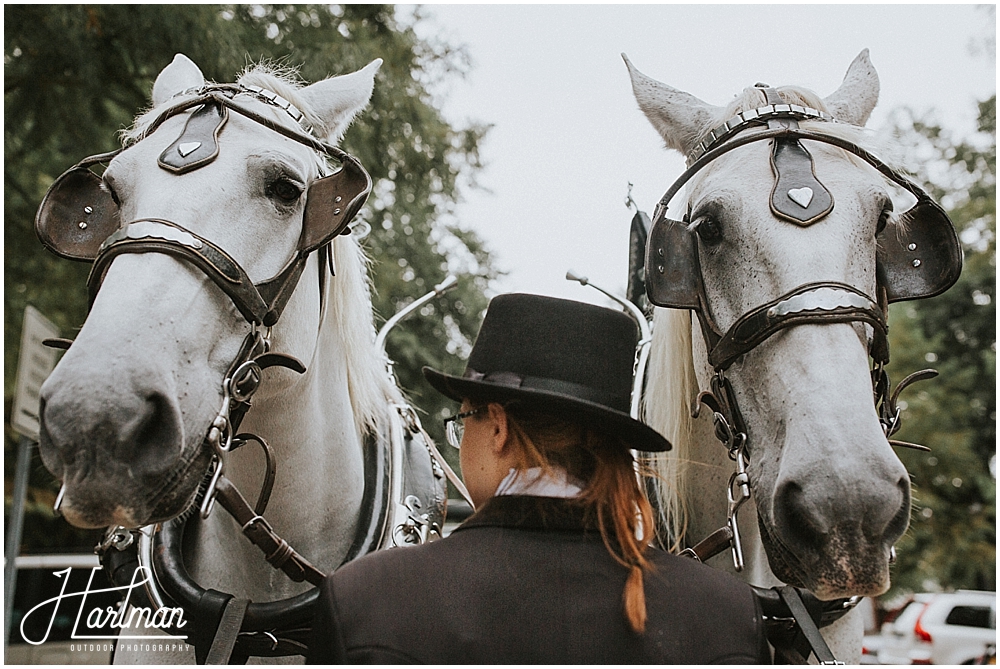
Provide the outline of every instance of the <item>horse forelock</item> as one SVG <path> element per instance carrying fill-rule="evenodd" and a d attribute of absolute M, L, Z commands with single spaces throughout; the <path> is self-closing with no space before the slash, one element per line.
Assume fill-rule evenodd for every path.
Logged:
<path fill-rule="evenodd" d="M 876 156 L 892 169 L 904 174 L 908 171 L 902 166 L 902 148 L 890 133 L 877 133 L 868 128 L 847 123 L 817 121 L 800 121 L 800 127 L 821 134 L 849 141 Z M 756 109 L 767 104 L 763 90 L 756 87 L 748 87 L 721 109 L 718 115 L 710 120 L 700 131 L 699 138 L 703 136 L 740 112 Z M 776 87 L 777 94 L 787 103 L 810 107 L 827 113 L 831 113 L 823 99 L 811 90 L 797 86 Z M 833 151 L 856 167 L 863 169 L 873 169 L 867 162 L 851 152 L 828 145 L 829 150 Z M 879 179 L 893 191 L 897 186 L 880 174 Z M 709 165 L 704 171 L 710 171 L 713 166 Z"/>

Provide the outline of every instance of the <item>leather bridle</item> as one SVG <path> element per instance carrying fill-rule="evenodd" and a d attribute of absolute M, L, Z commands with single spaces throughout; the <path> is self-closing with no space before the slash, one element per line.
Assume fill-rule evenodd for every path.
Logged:
<path fill-rule="evenodd" d="M 735 362 L 780 330 L 805 324 L 864 323 L 873 329 L 868 352 L 873 361 L 872 376 L 874 404 L 887 439 L 900 428 L 897 395 L 910 383 L 937 375 L 935 370 L 924 370 L 904 378 L 892 392 L 885 366 L 889 361 L 888 304 L 894 301 L 930 297 L 941 293 L 955 283 L 961 270 L 962 254 L 955 230 L 943 209 L 912 181 L 854 142 L 829 134 L 798 128 L 798 120 L 837 122 L 826 113 L 806 107 L 784 103 L 775 90 L 758 83 L 768 102 L 765 107 L 743 112 L 708 133 L 688 156 L 688 166 L 658 202 L 646 250 L 645 277 L 647 296 L 653 305 L 696 311 L 713 369 L 710 389 L 700 393 L 690 411 L 697 418 L 703 405 L 712 411 L 716 435 L 736 465 L 727 487 L 728 509 L 727 524 L 681 554 L 703 561 L 730 548 L 737 572 L 744 564 L 737 519 L 739 508 L 751 498 L 747 467 L 751 453 L 747 427 L 726 371 Z M 771 197 L 771 209 L 776 217 L 804 227 L 812 224 L 833 210 L 833 197 L 813 198 L 826 190 L 813 174 L 811 157 L 800 141 L 804 139 L 834 146 L 855 155 L 916 198 L 916 204 L 892 223 L 890 230 L 879 229 L 875 297 L 842 282 L 822 281 L 804 284 L 743 314 L 724 332 L 714 321 L 701 276 L 697 238 L 687 218 L 678 222 L 667 217 L 668 204 L 691 178 L 718 158 L 738 148 L 761 141 L 771 141 L 776 185 Z M 756 588 L 772 621 L 791 616 L 799 631 L 787 636 L 781 650 L 787 658 L 805 659 L 811 649 L 822 663 L 836 661 L 815 627 L 835 621 L 860 601 L 861 597 L 821 602 L 807 592 L 788 587 L 771 590 Z M 922 446 L 889 439 L 889 444 L 927 450 Z"/>
<path fill-rule="evenodd" d="M 35 228 L 44 246 L 64 258 L 94 262 L 88 280 L 91 305 L 113 260 L 124 253 L 163 253 L 185 260 L 201 270 L 225 293 L 251 328 L 222 381 L 223 401 L 203 443 L 211 449 L 212 461 L 194 505 L 179 517 L 135 531 L 112 526 L 97 549 L 112 582 L 124 587 L 131 583 L 138 568 L 145 570 L 145 595 L 154 606 L 182 606 L 193 625 L 177 634 L 192 633 L 198 662 L 215 662 L 252 655 L 303 655 L 313 606 L 325 574 L 293 549 L 263 518 L 275 476 L 275 459 L 268 444 L 258 435 L 237 432 L 267 367 L 280 366 L 301 374 L 306 367 L 292 356 L 270 351 L 270 332 L 295 289 L 311 253 L 318 250 L 321 310 L 326 288 L 327 268 L 333 270 L 331 242 L 336 235 L 349 233 L 348 224 L 363 205 L 371 189 L 371 179 L 357 158 L 312 136 L 302 114 L 285 99 L 260 87 L 212 84 L 174 96 L 194 95 L 165 109 L 150 123 L 137 142 L 143 140 L 170 118 L 194 108 L 180 137 L 159 156 L 160 167 L 178 175 L 213 162 L 219 151 L 218 137 L 230 110 L 341 163 L 341 170 L 315 180 L 309 187 L 300 239 L 292 258 L 274 277 L 254 284 L 240 264 L 221 247 L 172 221 L 147 217 L 121 225 L 116 204 L 90 168 L 113 159 L 121 150 L 86 158 L 55 180 L 39 208 Z M 343 562 L 384 546 L 424 542 L 439 536 L 443 521 L 445 464 L 409 405 L 390 406 L 379 434 L 370 434 L 364 452 L 365 486 L 357 532 Z M 184 527 L 196 509 L 207 519 L 216 501 L 238 522 L 245 536 L 263 552 L 265 559 L 295 582 L 307 581 L 315 587 L 302 594 L 277 602 L 257 603 L 199 586 L 188 574 L 180 554 Z M 262 487 L 253 506 L 224 475 L 224 455 L 253 441 L 263 450 L 266 461 Z M 242 93 L 287 113 L 303 130 L 291 129 L 234 101 Z M 68 349 L 70 340 L 53 340 L 49 344 Z"/>

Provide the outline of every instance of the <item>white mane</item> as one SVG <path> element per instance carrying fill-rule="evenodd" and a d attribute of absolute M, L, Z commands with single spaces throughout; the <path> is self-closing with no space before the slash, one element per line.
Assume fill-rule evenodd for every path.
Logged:
<path fill-rule="evenodd" d="M 336 328 L 347 365 L 348 386 L 354 418 L 359 434 L 376 429 L 379 419 L 384 416 L 388 403 L 402 403 L 402 394 L 386 372 L 387 359 L 383 351 L 376 349 L 369 269 L 369 260 L 357 241 L 351 235 L 339 235 L 332 242 L 336 276 L 331 278 L 324 325 Z M 322 121 L 298 91 L 304 86 L 294 70 L 263 63 L 248 67 L 237 80 L 242 84 L 259 86 L 278 94 L 297 107 L 313 127 L 321 127 Z M 122 141 L 125 146 L 139 141 L 163 109 L 190 96 L 179 95 L 174 98 L 141 114 L 131 128 L 122 132 Z M 319 175 L 330 174 L 332 170 L 324 157 L 316 154 Z M 283 122 L 291 118 L 279 111 L 276 116 Z"/>
<path fill-rule="evenodd" d="M 650 350 L 647 382 L 643 403 L 644 420 L 669 440 L 674 448 L 670 451 L 649 455 L 646 461 L 656 474 L 651 480 L 658 503 L 653 505 L 660 517 L 660 525 L 669 531 L 668 546 L 672 551 L 682 545 L 688 522 L 687 501 L 684 495 L 686 471 L 690 458 L 692 418 L 690 411 L 698 390 L 693 361 L 691 334 L 691 315 L 689 311 L 657 308 L 654 316 L 653 339 Z"/>

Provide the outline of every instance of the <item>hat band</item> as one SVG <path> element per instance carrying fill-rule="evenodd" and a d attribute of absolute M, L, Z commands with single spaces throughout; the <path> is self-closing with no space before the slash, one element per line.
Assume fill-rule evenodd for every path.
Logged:
<path fill-rule="evenodd" d="M 601 405 L 627 413 L 630 402 L 630 394 L 614 393 L 584 385 L 562 380 L 523 375 L 506 371 L 483 373 L 468 368 L 462 378 L 469 380 L 478 381 L 501 387 L 548 392 L 564 396 L 568 399 L 577 399 Z"/>

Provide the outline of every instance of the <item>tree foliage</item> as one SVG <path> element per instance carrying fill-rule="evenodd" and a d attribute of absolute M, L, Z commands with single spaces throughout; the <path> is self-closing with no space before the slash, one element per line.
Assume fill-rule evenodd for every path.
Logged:
<path fill-rule="evenodd" d="M 373 177 L 374 191 L 360 218 L 373 228 L 364 244 L 372 259 L 375 309 L 383 320 L 442 281 L 449 272 L 459 276 L 458 288 L 430 303 L 391 335 L 387 345 L 401 385 L 427 415 L 426 426 L 440 438 L 439 417 L 450 403 L 426 385 L 419 370 L 423 364 L 453 372 L 460 371 L 486 305 L 484 292 L 495 275 L 488 252 L 474 233 L 446 223 L 463 187 L 472 186 L 480 163 L 478 147 L 487 127 L 458 127 L 446 121 L 429 91 L 442 78 L 463 76 L 468 62 L 462 47 L 417 38 L 412 26 L 422 16 L 400 17 L 392 6 L 378 5 L 90 5 L 6 5 L 5 10 L 5 299 L 5 421 L 8 425 L 24 306 L 34 304 L 70 337 L 86 318 L 86 265 L 59 259 L 43 250 L 32 232 L 35 211 L 47 187 L 60 173 L 85 156 L 118 148 L 117 133 L 148 105 L 153 80 L 178 52 L 195 60 L 210 81 L 232 81 L 249 63 L 265 60 L 296 68 L 306 82 L 354 71 L 376 58 L 383 58 L 370 106 L 348 131 L 341 146 L 360 158 Z M 51 503 L 53 483 L 36 463 L 32 478 L 38 510 Z M 7 428 L 5 479 L 13 469 L 13 437 Z"/>
<path fill-rule="evenodd" d="M 996 362 L 996 223 L 995 218 L 996 96 L 979 104 L 979 132 L 967 140 L 957 141 L 938 124 L 906 116 L 898 119 L 897 128 L 922 172 L 932 174 L 929 191 L 945 205 L 959 232 L 964 252 L 964 268 L 958 283 L 943 295 L 927 300 L 893 305 L 890 337 L 894 357 L 890 369 L 894 381 L 917 369 L 936 367 L 942 376 L 904 391 L 903 427 L 898 438 L 932 447 L 931 453 L 906 451 L 899 454 L 912 476 L 914 505 L 910 529 L 899 545 L 893 592 L 948 588 L 996 589 L 995 553 Z"/>

